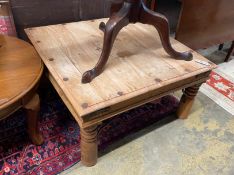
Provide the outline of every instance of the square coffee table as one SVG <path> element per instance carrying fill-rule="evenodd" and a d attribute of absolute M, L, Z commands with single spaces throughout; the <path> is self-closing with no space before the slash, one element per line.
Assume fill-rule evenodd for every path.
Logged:
<path fill-rule="evenodd" d="M 101 122 L 118 114 L 146 103 L 149 102 L 178 90 L 183 89 L 183 93 L 177 113 L 177 116 L 182 119 L 187 118 L 195 97 L 201 84 L 207 80 L 211 71 L 217 66 L 197 53 L 193 51 L 193 61 L 176 60 L 167 55 L 162 46 L 157 32 L 154 27 L 141 24 L 129 25 L 122 30 L 115 41 L 111 55 L 103 73 L 88 84 L 82 84 L 81 81 L 82 74 L 93 67 L 99 59 L 103 40 L 103 33 L 98 27 L 101 21 L 107 22 L 107 18 L 98 20 L 86 21 L 32 28 L 26 29 L 26 33 L 35 47 L 48 69 L 48 76 L 53 85 L 64 102 L 80 126 L 81 136 L 81 160 L 84 165 L 89 166 L 95 165 L 97 161 L 97 127 Z M 192 50 L 171 38 L 172 46 L 179 51 L 185 51 Z"/>

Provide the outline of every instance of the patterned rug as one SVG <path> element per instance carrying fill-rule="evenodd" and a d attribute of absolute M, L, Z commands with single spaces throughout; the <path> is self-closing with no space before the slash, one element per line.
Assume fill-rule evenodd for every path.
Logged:
<path fill-rule="evenodd" d="M 227 98 L 234 102 L 234 83 L 233 83 L 214 71 L 212 71 L 210 75 L 210 79 L 206 83 L 218 92 Z"/>
<path fill-rule="evenodd" d="M 0 121 L 0 175 L 10 174 L 19 175 L 25 174 L 54 175 L 72 166 L 80 161 L 80 135 L 78 126 L 54 90 L 51 88 L 45 93 L 40 95 L 41 97 L 41 106 L 40 129 L 43 134 L 45 142 L 42 146 L 35 146 L 31 144 L 26 132 L 25 125 L 25 113 L 21 110 L 5 120 Z M 178 105 L 177 99 L 171 96 L 167 96 L 158 100 L 121 114 L 110 120 L 105 121 L 99 128 L 99 150 L 103 150 L 112 143 L 128 135 L 154 123 L 158 121 L 172 113 L 174 113 Z"/>
<path fill-rule="evenodd" d="M 210 79 L 205 83 L 204 83 L 200 89 L 200 91 L 206 95 L 220 106 L 233 115 L 234 115 L 234 68 L 233 70 L 234 64 L 234 60 L 230 60 L 232 61 L 218 65 L 218 68 L 213 71 L 210 75 Z"/>

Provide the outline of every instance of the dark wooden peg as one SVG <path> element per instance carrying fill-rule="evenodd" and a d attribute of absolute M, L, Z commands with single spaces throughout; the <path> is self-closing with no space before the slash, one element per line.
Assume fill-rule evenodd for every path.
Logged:
<path fill-rule="evenodd" d="M 99 29 L 103 31 L 104 33 L 105 31 L 106 24 L 103 22 L 101 22 L 99 26 Z"/>
<path fill-rule="evenodd" d="M 85 72 L 82 76 L 82 81 L 81 79 L 82 83 L 90 83 L 96 76 L 95 69 L 91 69 L 93 70 L 89 70 Z"/>

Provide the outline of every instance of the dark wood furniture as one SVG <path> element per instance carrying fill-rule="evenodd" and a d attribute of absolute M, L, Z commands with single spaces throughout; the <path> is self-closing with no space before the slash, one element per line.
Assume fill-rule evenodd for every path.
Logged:
<path fill-rule="evenodd" d="M 0 120 L 4 119 L 10 115 L 20 108 L 24 108 L 27 113 L 27 121 L 28 133 L 31 139 L 34 144 L 39 145 L 43 143 L 43 138 L 38 129 L 38 114 L 40 107 L 40 102 L 39 97 L 36 92 L 36 90 L 38 83 L 43 71 L 43 64 L 40 58 L 33 47 L 29 44 L 23 41 L 13 37 L 9 37 L 0 35 Z"/>
<path fill-rule="evenodd" d="M 105 19 L 95 20 L 33 28 L 26 29 L 26 32 L 48 69 L 48 75 L 49 79 L 68 108 L 80 126 L 81 134 L 81 159 L 83 164 L 87 166 L 92 166 L 96 164 L 97 160 L 97 126 L 105 120 L 125 111 L 149 102 L 178 90 L 184 89 L 184 94 L 181 99 L 179 108 L 177 114 L 179 118 L 184 119 L 188 117 L 191 108 L 200 85 L 208 79 L 211 70 L 217 66 L 192 50 L 194 59 L 190 61 L 178 60 L 171 58 L 164 50 L 161 45 L 160 37 L 153 26 L 149 25 L 144 25 L 139 23 L 126 26 L 118 35 L 107 65 L 107 69 L 90 83 L 84 84 L 81 83 L 82 75 L 86 70 L 92 68 L 96 63 L 100 54 L 103 40 L 103 33 L 98 27 L 101 21 L 108 21 Z M 171 40 L 172 46 L 176 49 L 182 52 L 190 49 L 172 38 Z"/>
<path fill-rule="evenodd" d="M 225 62 L 229 61 L 230 57 L 234 54 L 234 41 L 232 41 L 231 46 L 225 59 Z"/>
<path fill-rule="evenodd" d="M 177 29 L 176 35 L 176 39 L 186 45 L 195 50 L 200 49 L 206 48 L 211 46 L 221 44 L 225 42 L 234 40 L 234 19 L 233 21 L 234 13 L 234 0 L 182 0 L 182 8 Z M 228 53 L 234 52 L 232 48 Z M 227 61 L 230 54 L 224 60 Z"/>
<path fill-rule="evenodd" d="M 65 0 L 67 1 L 61 0 L 47 0 L 49 1 L 41 0 L 12 0 L 10 1 L 14 18 L 15 23 L 18 34 L 20 37 L 26 40 L 27 37 L 24 31 L 25 28 L 32 27 L 63 23 L 72 22 L 91 19 L 98 18 L 108 17 L 110 13 L 110 0 Z"/>
<path fill-rule="evenodd" d="M 131 23 L 136 23 L 138 22 L 151 25 L 155 27 L 159 33 L 160 38 L 162 43 L 162 45 L 166 52 L 172 57 L 176 59 L 180 59 L 188 61 L 192 59 L 192 54 L 189 52 L 184 52 L 182 53 L 177 51 L 172 48 L 169 37 L 170 32 L 169 31 L 169 24 L 167 18 L 161 14 L 155 12 L 147 8 L 145 4 L 144 0 L 124 0 L 120 2 L 120 4 L 117 0 L 117 5 L 113 4 L 112 13 L 107 23 L 101 22 L 99 27 L 104 33 L 104 40 L 101 55 L 97 63 L 94 68 L 85 72 L 82 77 L 82 83 L 90 83 L 93 79 L 101 74 L 107 62 L 116 38 L 121 29 Z"/>
<path fill-rule="evenodd" d="M 27 0 L 10 0 L 12 9 L 17 30 L 18 36 L 26 40 L 27 38 L 24 31 L 25 28 L 48 25 L 57 24 L 87 20 L 109 17 L 110 13 L 110 7 L 111 1 L 109 0 L 56 0 L 44 1 L 46 0 L 35 0 L 31 1 Z M 176 27 L 179 11 L 180 3 L 177 2 L 177 0 L 151 0 L 152 4 L 156 1 L 157 12 L 164 14 L 170 22 L 170 29 L 174 32 Z M 148 7 L 152 6 L 150 4 Z"/>

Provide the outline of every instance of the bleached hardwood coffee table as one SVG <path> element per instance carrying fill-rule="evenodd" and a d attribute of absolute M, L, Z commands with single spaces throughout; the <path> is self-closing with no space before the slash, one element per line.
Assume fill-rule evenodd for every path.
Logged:
<path fill-rule="evenodd" d="M 151 26 L 140 24 L 129 25 L 121 31 L 114 45 L 111 55 L 103 73 L 88 84 L 81 84 L 81 78 L 83 73 L 93 67 L 96 63 L 100 55 L 103 39 L 103 32 L 98 28 L 100 21 L 106 21 L 107 19 L 96 20 L 56 25 L 26 29 L 26 32 L 48 69 L 48 76 L 50 80 L 68 108 L 80 126 L 81 134 L 81 159 L 83 164 L 87 166 L 92 166 L 96 164 L 97 160 L 97 127 L 101 122 L 118 114 L 166 95 L 177 90 L 184 89 L 184 93 L 181 99 L 177 114 L 179 118 L 183 119 L 187 118 L 200 85 L 208 79 L 210 71 L 217 66 L 197 53 L 193 51 L 193 61 L 188 61 L 176 60 L 167 55 L 162 46 L 157 31 Z M 172 39 L 172 46 L 179 51 L 187 51 L 191 49 Z"/>

